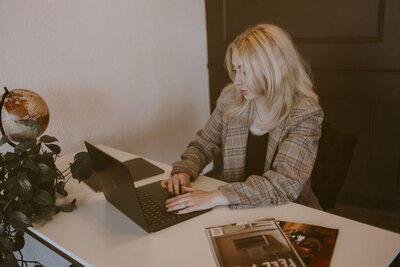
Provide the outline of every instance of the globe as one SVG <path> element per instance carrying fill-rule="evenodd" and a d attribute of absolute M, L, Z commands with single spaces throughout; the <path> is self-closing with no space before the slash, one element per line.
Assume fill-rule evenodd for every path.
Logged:
<path fill-rule="evenodd" d="M 44 99 L 34 92 L 26 89 L 13 89 L 15 90 L 10 90 L 4 101 L 1 112 L 1 122 L 5 133 L 11 141 L 20 142 L 24 140 L 39 137 L 46 129 L 49 122 L 49 109 Z M 29 119 L 35 121 L 40 127 L 40 131 L 38 135 L 36 135 L 33 129 L 29 126 L 25 125 L 24 120 Z"/>

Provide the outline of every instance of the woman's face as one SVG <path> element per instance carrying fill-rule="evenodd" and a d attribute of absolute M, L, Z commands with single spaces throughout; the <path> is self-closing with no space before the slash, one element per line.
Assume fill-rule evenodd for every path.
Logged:
<path fill-rule="evenodd" d="M 245 67 L 243 63 L 239 57 L 235 49 L 233 49 L 232 52 L 232 59 L 231 61 L 233 66 L 233 70 L 235 74 L 235 78 L 234 81 L 233 81 L 236 87 L 240 92 L 246 100 L 254 100 L 257 98 L 263 97 L 261 95 L 257 95 L 253 93 L 249 90 L 245 80 L 244 78 L 246 74 L 245 69 Z"/>

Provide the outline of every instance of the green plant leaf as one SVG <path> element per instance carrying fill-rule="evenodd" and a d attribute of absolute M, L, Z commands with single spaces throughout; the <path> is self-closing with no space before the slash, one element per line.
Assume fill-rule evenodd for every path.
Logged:
<path fill-rule="evenodd" d="M 11 254 L 6 254 L 4 255 L 1 263 L 0 262 L 0 267 L 19 267 L 18 262 L 14 253 L 9 253 Z"/>
<path fill-rule="evenodd" d="M 48 151 L 44 152 L 41 156 L 40 154 L 37 158 L 38 162 L 40 162 L 44 163 L 49 166 L 54 166 L 54 160 L 53 155 L 55 155 L 51 152 L 46 152 Z"/>
<path fill-rule="evenodd" d="M 5 188 L 6 184 L 5 180 L 4 182 L 3 180 L 0 184 L 0 192 Z M 1 207 L 1 203 L 0 205 Z"/>
<path fill-rule="evenodd" d="M 11 240 L 9 238 L 5 237 L 0 237 L 0 251 L 4 253 L 5 252 L 7 252 L 12 253 L 13 249 L 13 244 Z"/>
<path fill-rule="evenodd" d="M 18 192 L 18 181 L 16 176 L 12 177 L 10 177 L 6 182 L 6 189 L 10 192 L 14 192 L 16 195 Z"/>
<path fill-rule="evenodd" d="M 38 136 L 41 130 L 41 128 L 39 124 L 35 121 L 30 119 L 23 119 L 19 121 L 21 122 L 26 126 L 30 127 L 32 130 L 36 138 Z"/>
<path fill-rule="evenodd" d="M 51 217 L 52 216 L 58 213 L 57 207 L 54 205 L 52 206 L 36 206 L 36 209 L 34 214 L 38 219 Z"/>
<path fill-rule="evenodd" d="M 27 139 L 17 144 L 15 148 L 14 147 L 15 152 L 32 152 L 37 150 L 36 143 L 34 140 L 35 139 Z"/>
<path fill-rule="evenodd" d="M 23 173 L 19 173 L 15 176 L 8 178 L 5 184 L 6 191 L 4 192 L 12 192 L 16 195 L 23 198 L 23 199 L 28 200 L 32 197 L 32 186 L 30 182 L 27 177 L 27 175 L 24 171 Z"/>
<path fill-rule="evenodd" d="M 18 262 L 14 254 L 11 252 L 12 253 L 7 254 L 5 260 L 5 262 L 1 263 L 0 267 L 18 267 Z"/>
<path fill-rule="evenodd" d="M 8 163 L 6 167 L 8 170 L 15 169 L 21 166 L 21 159 L 16 157 L 15 159 L 9 162 Z"/>
<path fill-rule="evenodd" d="M 27 201 L 28 200 L 32 197 L 33 191 L 32 185 L 27 177 L 26 173 L 19 173 L 17 177 L 18 185 L 18 193 L 23 199 Z"/>
<path fill-rule="evenodd" d="M 15 209 L 20 211 L 25 214 L 28 218 L 32 218 L 33 210 L 32 206 L 31 204 L 26 202 L 27 203 L 23 203 L 17 206 Z"/>
<path fill-rule="evenodd" d="M 49 182 L 53 180 L 54 180 L 57 175 L 57 173 L 55 169 L 46 164 L 39 162 L 37 165 L 39 169 L 39 172 L 36 172 L 32 174 L 32 175 L 34 182 L 38 183 L 42 183 Z"/>
<path fill-rule="evenodd" d="M 74 208 L 76 203 L 76 199 L 74 199 L 74 200 L 67 204 L 59 206 L 56 206 L 57 210 L 65 212 L 71 212 Z"/>
<path fill-rule="evenodd" d="M 17 194 L 12 191 L 9 191 L 5 193 L 5 198 L 7 201 L 14 200 Z"/>
<path fill-rule="evenodd" d="M 58 140 L 57 138 L 47 135 L 43 135 L 39 140 L 40 142 L 47 143 L 57 142 Z"/>
<path fill-rule="evenodd" d="M 15 153 L 7 151 L 4 156 L 4 158 L 6 161 L 10 161 L 15 159 L 16 158 Z"/>
<path fill-rule="evenodd" d="M 61 181 L 57 183 L 56 186 L 56 192 L 64 196 L 68 196 L 68 194 L 66 190 L 65 189 L 66 182 Z"/>
<path fill-rule="evenodd" d="M 26 215 L 19 211 L 13 211 L 11 214 L 10 218 L 9 216 L 9 222 L 14 228 L 18 230 L 19 229 L 23 230 L 28 227 L 32 226 L 32 224 L 30 220 Z"/>
<path fill-rule="evenodd" d="M 55 204 L 54 200 L 51 196 L 50 193 L 45 190 L 40 189 L 36 191 L 35 191 L 33 196 L 32 199 L 33 202 L 42 206 L 51 206 Z"/>
<path fill-rule="evenodd" d="M 45 144 L 53 153 L 57 155 L 60 154 L 61 150 L 60 146 L 53 144 Z"/>
<path fill-rule="evenodd" d="M 22 249 L 24 247 L 25 243 L 24 235 L 24 231 L 17 231 L 16 235 L 14 236 L 14 240 L 13 249 L 14 251 L 18 251 Z"/>
<path fill-rule="evenodd" d="M 85 161 L 86 160 L 91 161 L 90 156 L 88 152 L 78 152 L 78 153 L 74 155 L 74 161 L 81 160 Z"/>
<path fill-rule="evenodd" d="M 4 237 L 6 233 L 4 224 L 2 225 L 0 225 L 0 237 Z"/>
<path fill-rule="evenodd" d="M 21 161 L 22 161 L 19 157 L 15 155 L 15 153 L 10 152 L 6 152 L 6 154 L 4 156 L 5 161 L 5 165 L 4 165 L 7 170 L 11 170 L 12 169 L 17 168 L 21 165 Z"/>
<path fill-rule="evenodd" d="M 8 136 L 4 135 L 3 134 L 0 140 L 0 146 L 2 146 L 4 144 L 9 142 L 9 140 Z"/>
<path fill-rule="evenodd" d="M 24 168 L 34 171 L 39 171 L 39 169 L 37 165 L 35 164 L 33 160 L 29 158 L 25 158 L 23 161 L 22 165 L 20 165 Z"/>
<path fill-rule="evenodd" d="M 92 175 L 93 171 L 93 167 L 89 154 L 86 152 L 78 152 L 74 157 L 74 161 L 70 166 L 72 177 L 80 181 L 84 180 L 88 178 Z"/>

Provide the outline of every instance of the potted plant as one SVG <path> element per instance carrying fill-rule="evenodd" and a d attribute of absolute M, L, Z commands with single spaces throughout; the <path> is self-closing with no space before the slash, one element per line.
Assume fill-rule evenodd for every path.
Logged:
<path fill-rule="evenodd" d="M 24 230 L 28 227 L 32 226 L 32 221 L 40 219 L 46 216 L 55 214 L 61 211 L 66 212 L 72 211 L 76 203 L 76 199 L 64 205 L 57 205 L 55 199 L 56 194 L 62 196 L 67 196 L 68 194 L 65 189 L 65 185 L 71 177 L 80 181 L 90 177 L 92 171 L 92 167 L 89 156 L 86 152 L 81 152 L 75 155 L 74 160 L 66 170 L 60 170 L 56 167 L 55 162 L 61 151 L 60 147 L 54 143 L 58 139 L 44 134 L 39 140 L 34 139 L 26 140 L 16 145 L 13 152 L 0 153 L 0 249 L 1 253 L 0 266 L 23 266 L 24 261 L 20 252 L 24 245 Z M 0 141 L 0 146 L 9 141 L 7 136 L 3 135 Z M 21 256 L 18 260 L 14 255 L 16 250 Z"/>
<path fill-rule="evenodd" d="M 7 266 L 28 266 L 28 262 L 36 266 L 42 266 L 39 262 L 24 260 L 21 250 L 25 245 L 24 234 L 26 228 L 32 226 L 32 222 L 55 214 L 59 212 L 69 212 L 73 210 L 76 203 L 76 199 L 64 205 L 57 205 L 56 196 L 64 197 L 68 195 L 65 189 L 65 184 L 72 178 L 81 181 L 91 176 L 92 172 L 92 165 L 87 152 L 81 152 L 76 154 L 72 163 L 64 170 L 59 170 L 55 163 L 62 149 L 55 143 L 59 140 L 46 134 L 37 139 L 41 131 L 40 126 L 36 121 L 29 119 L 24 119 L 19 121 L 32 129 L 34 138 L 28 138 L 16 144 L 12 143 L 4 132 L 2 124 L 0 124 L 3 134 L 0 140 L 0 147 L 7 143 L 13 147 L 11 151 L 0 153 L 0 267 Z"/>

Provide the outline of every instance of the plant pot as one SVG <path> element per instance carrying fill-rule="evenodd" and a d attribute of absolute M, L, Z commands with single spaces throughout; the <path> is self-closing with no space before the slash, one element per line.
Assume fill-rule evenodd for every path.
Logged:
<path fill-rule="evenodd" d="M 38 185 L 39 188 L 44 190 L 48 192 L 55 202 L 55 180 L 53 180 L 51 181 L 39 184 Z"/>

